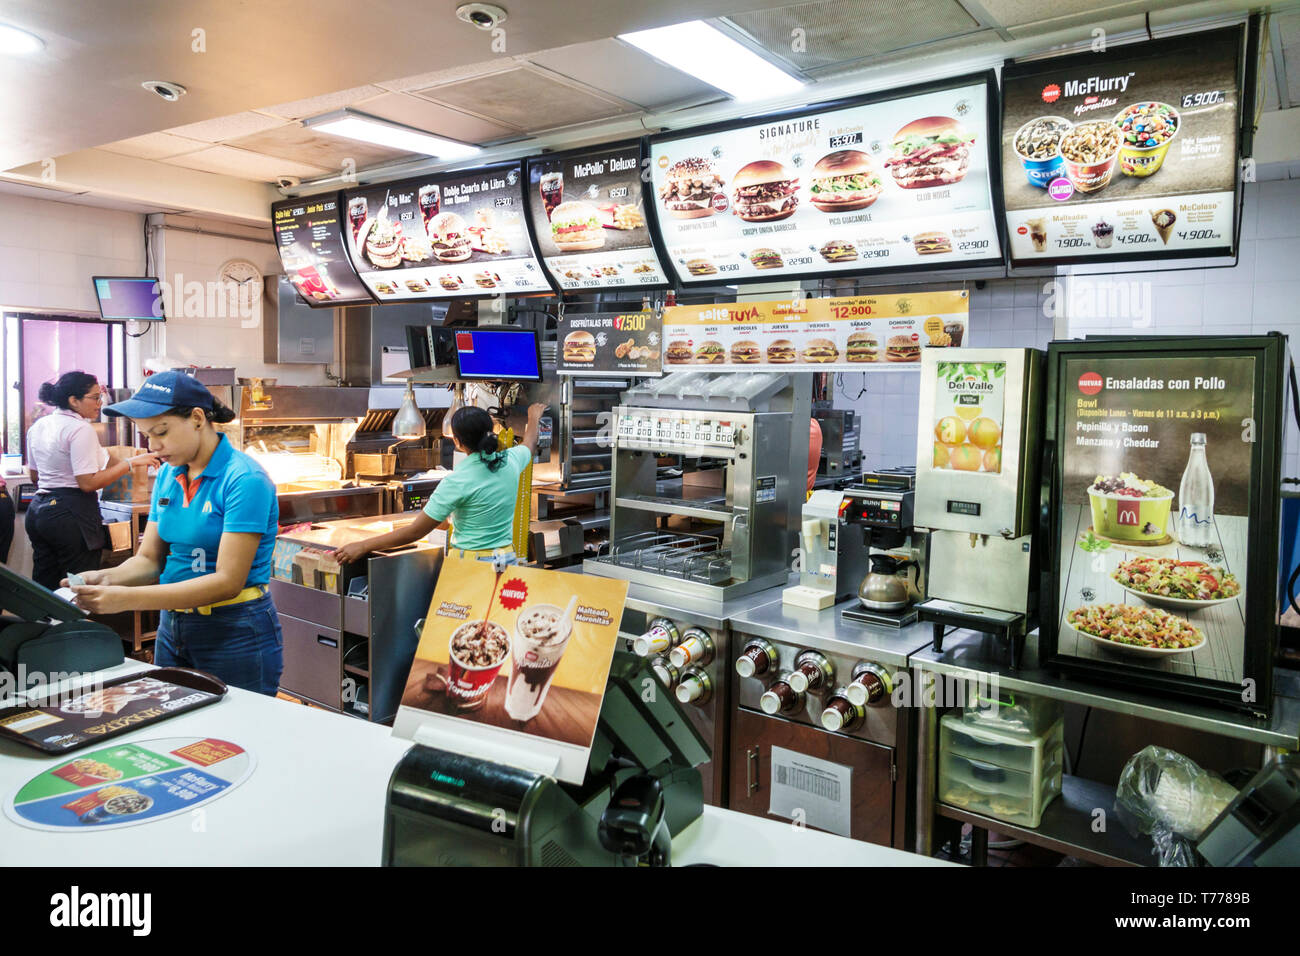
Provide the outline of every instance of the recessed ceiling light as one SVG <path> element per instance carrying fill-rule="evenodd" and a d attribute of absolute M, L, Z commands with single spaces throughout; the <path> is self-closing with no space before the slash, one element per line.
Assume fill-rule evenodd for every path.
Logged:
<path fill-rule="evenodd" d="M 345 109 L 304 120 L 303 126 L 334 135 L 442 159 L 460 159 L 478 154 L 481 150 L 475 146 L 447 139 L 395 123 L 350 110 Z"/>
<path fill-rule="evenodd" d="M 0 24 L 0 54 L 19 55 L 30 55 L 44 50 L 45 44 L 41 38 L 29 32 L 7 24 Z"/>
<path fill-rule="evenodd" d="M 804 83 L 709 24 L 697 20 L 665 27 L 618 35 L 620 39 L 633 45 L 666 64 L 728 94 L 738 101 L 745 101 L 770 98 L 794 92 L 803 87 Z"/>

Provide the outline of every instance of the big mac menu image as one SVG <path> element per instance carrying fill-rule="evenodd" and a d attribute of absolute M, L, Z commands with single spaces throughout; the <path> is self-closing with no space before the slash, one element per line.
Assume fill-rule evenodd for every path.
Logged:
<path fill-rule="evenodd" d="M 641 288 L 667 285 L 668 281 L 654 249 L 645 217 L 640 144 L 606 146 L 563 155 L 538 157 L 528 160 L 528 193 L 537 246 L 555 282 L 565 291 L 607 288 Z"/>
<path fill-rule="evenodd" d="M 1068 261 L 1231 253 L 1235 245 L 1235 193 L 1240 96 L 1238 74 L 1244 32 L 1238 27 L 1118 47 L 1106 51 L 1008 66 L 1003 73 L 1002 172 L 1011 258 L 1017 265 L 1050 264 Z"/>
<path fill-rule="evenodd" d="M 757 121 L 750 119 L 701 133 L 665 135 L 652 140 L 650 162 L 659 227 L 675 271 L 683 284 L 722 283 L 732 280 L 919 269 L 951 264 L 970 266 L 997 264 L 1001 255 L 990 182 L 989 77 L 965 77 L 936 90 L 896 91 L 832 110 L 813 107 Z"/>
<path fill-rule="evenodd" d="M 275 203 L 272 208 L 273 229 L 284 272 L 309 306 L 326 307 L 372 302 L 367 289 L 355 273 L 345 251 L 338 193 L 332 193 Z"/>
<path fill-rule="evenodd" d="M 557 779 L 579 784 L 583 780 L 613 657 L 628 587 L 627 582 L 556 572 L 450 554 L 443 565 L 394 726 L 394 735 L 411 738 L 421 726 L 432 723 L 471 749 L 476 740 L 558 757 Z"/>
<path fill-rule="evenodd" d="M 362 280 L 380 302 L 495 294 L 548 293 L 552 289 L 532 248 L 525 222 L 523 174 L 520 164 L 512 163 L 365 187 L 344 193 L 348 250 Z"/>

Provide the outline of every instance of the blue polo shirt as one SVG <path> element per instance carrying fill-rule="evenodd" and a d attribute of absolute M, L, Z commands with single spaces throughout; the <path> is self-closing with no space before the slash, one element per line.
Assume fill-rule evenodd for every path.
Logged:
<path fill-rule="evenodd" d="M 267 584 L 271 574 L 273 548 L 278 531 L 278 503 L 274 483 L 260 465 L 249 456 L 235 449 L 223 434 L 203 472 L 195 479 L 189 481 L 187 468 L 164 465 L 157 473 L 148 520 L 156 523 L 160 537 L 169 549 L 159 582 L 166 584 L 189 580 L 215 571 L 222 533 L 257 533 L 262 535 L 244 587 Z"/>

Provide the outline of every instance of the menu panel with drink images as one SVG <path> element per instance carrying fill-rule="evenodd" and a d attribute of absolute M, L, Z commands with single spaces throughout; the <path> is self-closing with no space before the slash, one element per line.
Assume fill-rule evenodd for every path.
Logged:
<path fill-rule="evenodd" d="M 529 240 L 525 222 L 523 173 L 519 164 L 512 163 L 364 187 L 344 193 L 348 224 L 347 237 L 349 252 L 363 281 L 380 302 L 503 294 L 546 293 L 552 291 Z"/>
<path fill-rule="evenodd" d="M 1264 478 L 1253 475 L 1254 396 L 1257 370 L 1254 356 L 1207 355 L 1192 357 L 1119 356 L 1101 352 L 1063 358 L 1057 397 L 1064 414 L 1058 444 L 1062 521 L 1058 559 L 1057 655 L 1098 664 L 1147 668 L 1185 677 L 1239 685 L 1245 675 L 1247 568 L 1251 484 Z"/>
<path fill-rule="evenodd" d="M 534 157 L 528 161 L 528 193 L 536 242 L 547 268 L 562 290 L 569 291 L 665 286 L 669 283 L 654 248 L 645 218 L 640 143 L 595 148 L 567 155 Z"/>
<path fill-rule="evenodd" d="M 855 105 L 823 110 L 817 107 L 704 132 L 668 135 L 652 140 L 650 162 L 662 242 L 683 285 L 801 276 L 999 264 L 1001 255 L 990 175 L 989 76 L 959 80 L 938 90 L 892 92 Z"/>
<path fill-rule="evenodd" d="M 272 208 L 273 228 L 284 272 L 307 304 L 314 307 L 329 307 L 372 302 L 367 289 L 355 272 L 345 250 L 338 193 L 333 193 L 275 203 Z"/>
<path fill-rule="evenodd" d="M 628 582 L 513 565 L 498 571 L 492 561 L 459 556 L 452 551 L 443 564 L 393 730 L 396 736 L 410 737 L 426 722 L 438 722 L 472 749 L 474 740 L 493 742 L 558 758 L 557 778 L 575 784 L 583 780 L 613 658 Z"/>
<path fill-rule="evenodd" d="M 1238 65 L 1243 31 L 1233 28 L 1114 48 L 1106 52 L 1046 60 L 1007 68 L 1003 74 L 1002 175 L 1011 259 L 1019 265 L 1186 254 L 1229 254 L 1235 246 L 1235 193 L 1239 112 Z"/>

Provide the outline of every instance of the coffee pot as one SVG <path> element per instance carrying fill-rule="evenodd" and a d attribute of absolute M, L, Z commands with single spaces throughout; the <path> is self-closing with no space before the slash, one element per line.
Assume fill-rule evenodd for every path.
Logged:
<path fill-rule="evenodd" d="M 881 611 L 895 611 L 905 609 L 910 602 L 907 575 L 899 576 L 909 568 L 918 568 L 917 562 L 910 560 L 899 560 L 889 554 L 870 554 L 871 571 L 863 578 L 858 591 L 860 602 L 866 608 Z"/>

